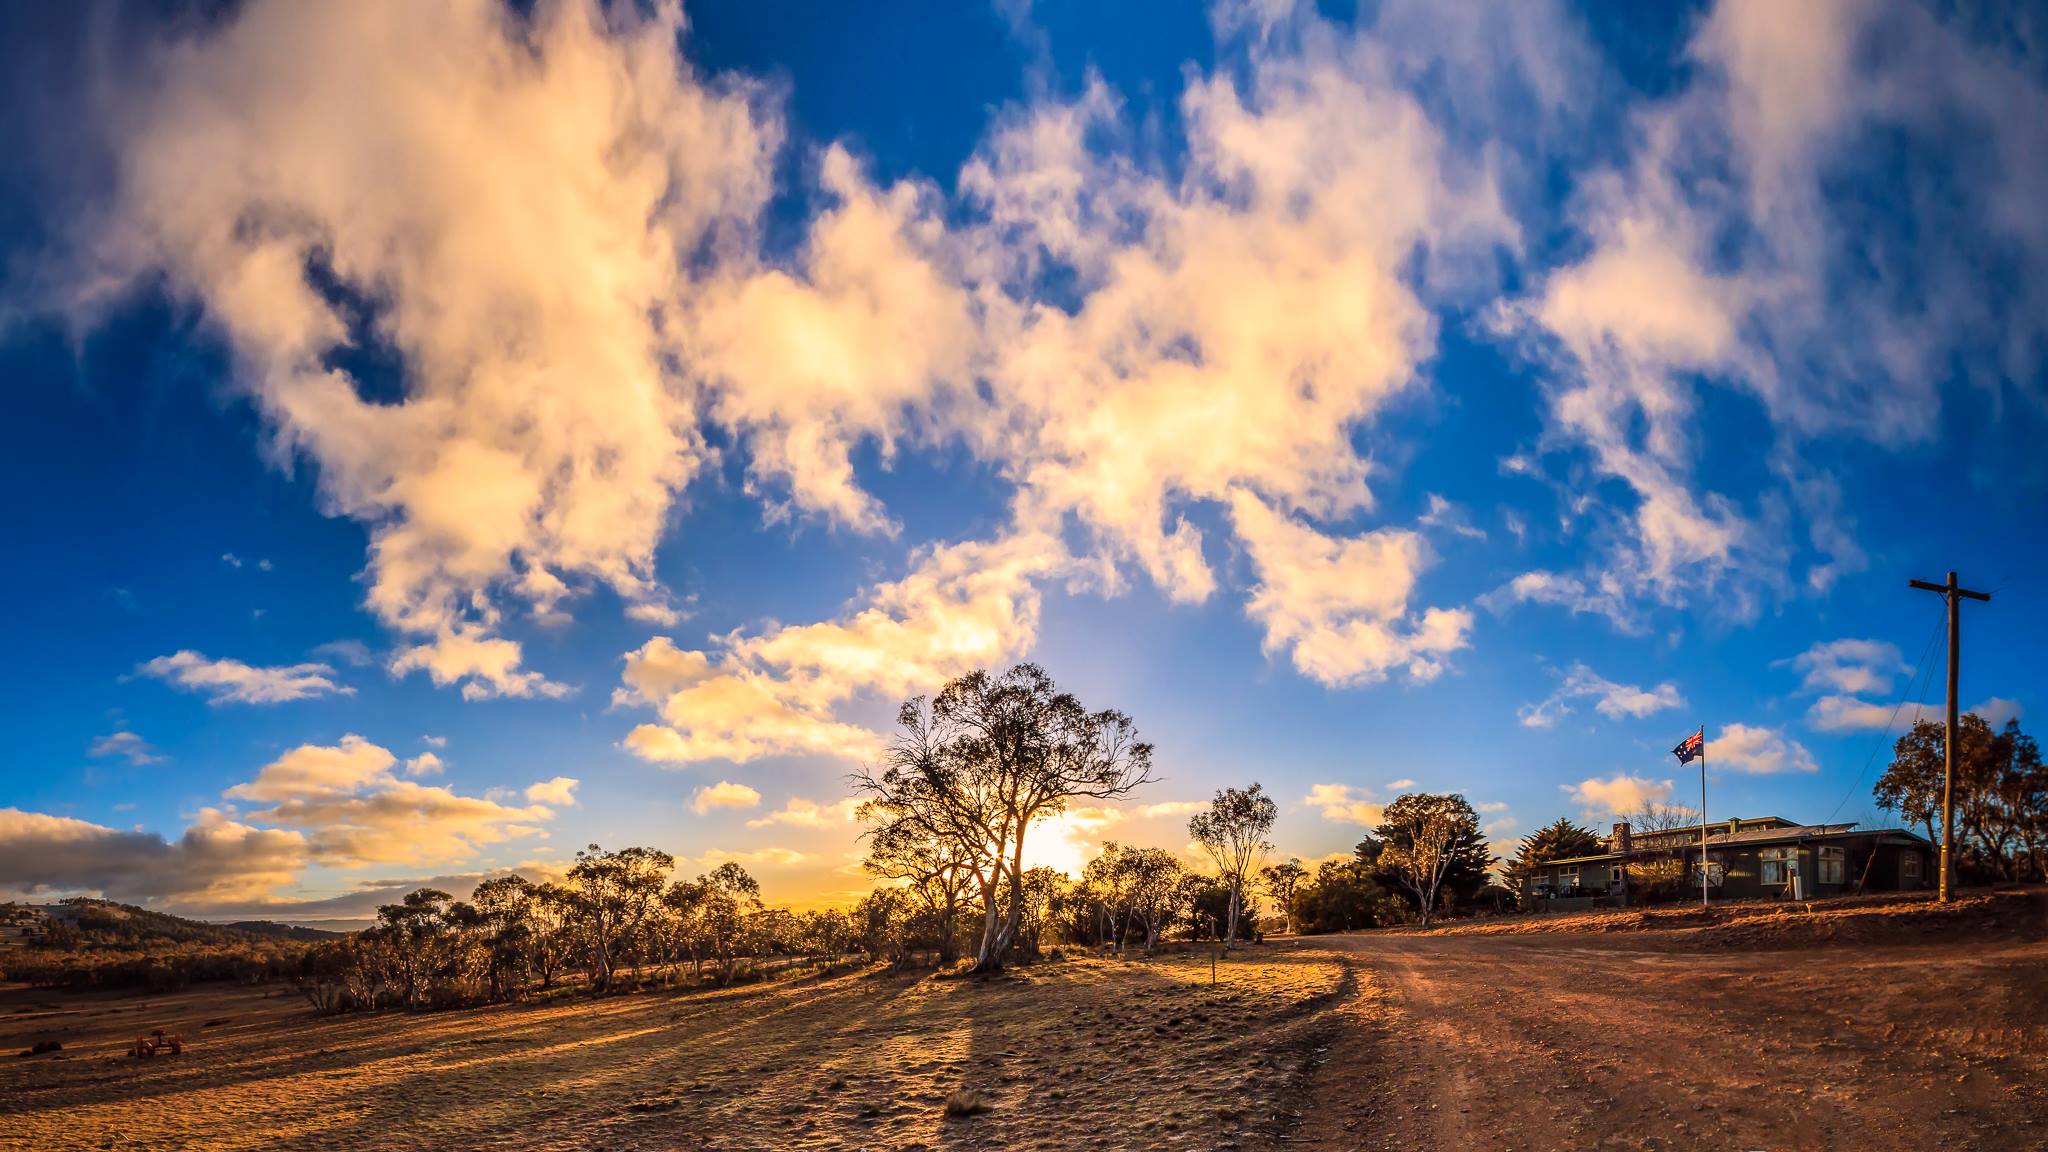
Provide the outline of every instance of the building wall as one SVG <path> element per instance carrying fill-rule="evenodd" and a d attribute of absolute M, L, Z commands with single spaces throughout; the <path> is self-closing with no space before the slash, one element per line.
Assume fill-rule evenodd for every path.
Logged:
<path fill-rule="evenodd" d="M 1789 895 L 1789 884 L 1763 882 L 1765 849 L 1793 849 L 1794 855 L 1787 864 L 1796 863 L 1804 892 L 1810 899 L 1855 893 L 1861 880 L 1865 892 L 1910 890 L 1931 885 L 1934 874 L 1933 854 L 1923 845 L 1879 844 L 1880 833 L 1801 843 L 1747 845 L 1711 848 L 1712 857 L 1726 868 L 1721 886 L 1709 890 L 1711 899 L 1776 899 Z M 1581 896 L 1623 896 L 1626 889 L 1606 881 L 1609 872 L 1619 861 L 1578 864 Z M 1844 853 L 1844 869 L 1840 882 L 1822 883 L 1820 847 L 1840 847 Z M 1535 878 L 1549 877 L 1551 892 L 1566 892 L 1559 879 L 1567 866 L 1544 864 L 1523 882 L 1525 904 L 1530 904 Z M 1696 897 L 1698 889 L 1697 846 L 1681 855 L 1688 865 L 1684 887 Z M 1919 880 L 1901 880 L 1901 859 L 1918 855 L 1922 863 Z M 1545 907 L 1562 908 L 1565 896 L 1545 902 Z"/>
<path fill-rule="evenodd" d="M 1595 894 L 1618 892 L 1621 886 L 1610 883 L 1611 870 L 1621 864 L 1620 860 L 1609 862 L 1577 865 L 1579 872 L 1579 890 L 1583 893 Z M 1545 864 L 1535 868 L 1535 876 L 1548 877 L 1552 892 L 1566 891 L 1560 879 L 1567 866 Z M 1533 880 L 1525 882 L 1525 898 Z"/>
<path fill-rule="evenodd" d="M 1923 857 L 1922 884 L 1931 872 L 1925 861 L 1926 850 L 1918 846 L 1880 845 L 1876 835 L 1857 837 L 1836 837 L 1829 840 L 1787 845 L 1745 845 L 1710 851 L 1727 868 L 1723 884 L 1715 893 L 1729 899 L 1781 898 L 1789 893 L 1788 884 L 1763 882 L 1763 851 L 1768 848 L 1795 848 L 1795 858 L 1805 894 L 1813 898 L 1854 893 L 1869 864 L 1868 879 L 1863 891 L 1900 891 L 1899 859 L 1913 853 Z M 1843 877 L 1839 883 L 1821 882 L 1819 847 L 1842 847 L 1845 856 Z M 1878 858 L 1871 862 L 1873 852 Z"/>

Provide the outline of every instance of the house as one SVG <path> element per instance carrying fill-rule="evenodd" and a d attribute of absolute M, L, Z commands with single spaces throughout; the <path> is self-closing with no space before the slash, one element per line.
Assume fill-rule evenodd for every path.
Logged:
<path fill-rule="evenodd" d="M 1869 891 L 1901 891 L 1922 888 L 1934 878 L 1934 848 L 1924 837 L 1899 829 L 1859 830 L 1855 824 L 1803 825 L 1771 816 L 1709 823 L 1706 828 L 1707 888 L 1710 899 L 1805 898 Z M 1617 823 L 1602 853 L 1544 862 L 1519 875 L 1525 906 L 1554 910 L 1627 905 L 1647 880 L 1676 883 L 1680 892 L 1697 895 L 1700 885 L 1700 824 L 1634 835 L 1627 823 Z"/>

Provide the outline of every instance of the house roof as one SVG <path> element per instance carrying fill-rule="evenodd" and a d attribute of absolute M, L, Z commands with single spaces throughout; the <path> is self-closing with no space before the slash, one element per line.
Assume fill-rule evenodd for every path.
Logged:
<path fill-rule="evenodd" d="M 1687 834 L 1696 840 L 1702 825 L 1696 823 L 1655 830 L 1631 830 L 1632 840 L 1652 837 L 1665 838 L 1680 834 Z M 1745 830 L 1749 830 L 1752 826 L 1771 827 L 1781 830 L 1799 827 L 1796 823 L 1779 816 L 1739 818 L 1736 822 Z M 1708 821 L 1706 825 L 1711 840 L 1714 830 L 1726 830 L 1729 820 Z"/>
<path fill-rule="evenodd" d="M 1793 841 L 1845 835 L 1857 826 L 1851 823 L 1743 829 L 1731 834 L 1723 830 L 1719 835 L 1710 831 L 1707 837 L 1709 849 L 1718 845 L 1741 845 L 1783 841 Z"/>
<path fill-rule="evenodd" d="M 1857 831 L 1857 823 L 1805 825 L 1742 829 L 1731 834 L 1722 823 L 1720 833 L 1713 832 L 1714 824 L 1708 824 L 1707 846 L 1709 850 L 1725 847 L 1742 847 L 1858 836 L 1869 836 L 1897 843 L 1928 844 L 1924 837 L 1905 829 L 1876 829 Z M 1616 851 L 1545 861 L 1536 867 L 1616 862 L 1630 856 L 1638 856 L 1670 850 L 1666 848 L 1636 848 L 1626 854 Z M 1690 829 L 1696 836 L 1700 827 L 1694 824 Z"/>
<path fill-rule="evenodd" d="M 1542 862 L 1538 867 L 1618 860 L 1622 858 L 1622 854 L 1617 852 L 1611 852 L 1602 854 L 1547 860 Z"/>

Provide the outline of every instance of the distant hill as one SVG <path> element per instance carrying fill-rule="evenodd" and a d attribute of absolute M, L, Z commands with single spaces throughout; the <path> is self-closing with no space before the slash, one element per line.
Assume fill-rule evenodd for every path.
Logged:
<path fill-rule="evenodd" d="M 145 948 L 166 943 L 222 945 L 287 941 L 307 943 L 338 938 L 339 933 L 266 921 L 244 921 L 227 924 L 208 923 L 105 900 L 77 898 L 35 908 L 52 922 L 48 944 L 61 947 Z"/>
<path fill-rule="evenodd" d="M 340 938 L 344 933 L 315 928 L 263 920 L 233 922 L 222 926 L 228 930 L 262 937 L 311 943 Z"/>

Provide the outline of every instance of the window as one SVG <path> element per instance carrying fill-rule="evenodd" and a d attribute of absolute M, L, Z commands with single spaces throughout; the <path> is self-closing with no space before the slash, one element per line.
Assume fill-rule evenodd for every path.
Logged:
<path fill-rule="evenodd" d="M 1900 874 L 1902 879 L 1913 880 L 1920 879 L 1922 872 L 1922 860 L 1919 853 L 1910 851 L 1901 855 L 1900 864 Z"/>
<path fill-rule="evenodd" d="M 1625 869 L 1621 866 L 1615 866 L 1610 871 L 1610 883 L 1618 885 L 1623 883 L 1625 878 Z"/>
<path fill-rule="evenodd" d="M 1580 868 L 1575 865 L 1559 869 L 1559 883 L 1565 887 L 1577 887 L 1579 883 Z"/>
<path fill-rule="evenodd" d="M 1846 882 L 1846 862 L 1845 849 L 1838 847 L 1819 847 L 1818 852 L 1818 882 L 1822 884 L 1842 884 Z"/>
<path fill-rule="evenodd" d="M 1787 882 L 1788 865 L 1796 868 L 1796 849 L 1787 847 L 1762 849 L 1759 854 L 1761 862 L 1761 883 L 1767 886 L 1782 885 Z"/>

